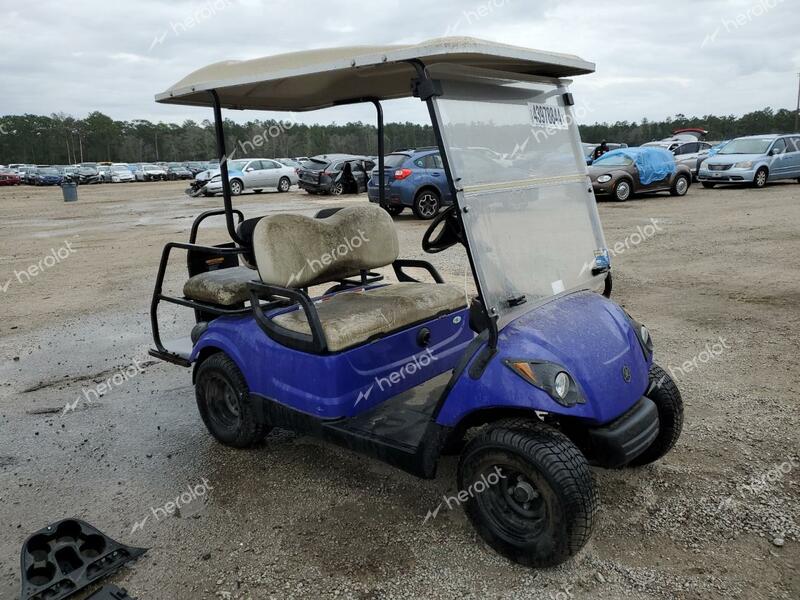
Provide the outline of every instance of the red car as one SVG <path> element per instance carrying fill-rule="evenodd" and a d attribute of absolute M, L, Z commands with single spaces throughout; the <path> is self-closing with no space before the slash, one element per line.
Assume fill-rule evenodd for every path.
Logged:
<path fill-rule="evenodd" d="M 11 170 L 0 170 L 0 186 L 5 185 L 18 185 L 21 183 L 19 175 L 15 172 Z"/>

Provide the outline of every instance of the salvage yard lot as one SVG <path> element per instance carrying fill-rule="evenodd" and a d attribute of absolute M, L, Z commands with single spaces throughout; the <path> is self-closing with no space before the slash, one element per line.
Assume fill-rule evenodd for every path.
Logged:
<path fill-rule="evenodd" d="M 197 414 L 189 371 L 147 359 L 142 350 L 150 343 L 149 300 L 162 245 L 169 240 L 185 241 L 194 216 L 222 204 L 219 198 L 187 198 L 180 182 L 81 187 L 79 203 L 64 204 L 58 188 L 0 188 L 0 299 L 0 500 L 5 518 L 0 525 L 0 598 L 19 594 L 18 552 L 27 534 L 63 517 L 78 516 L 125 544 L 150 547 L 148 554 L 110 579 L 141 599 L 368 597 L 573 598 L 800 598 L 800 432 L 798 347 L 800 334 L 800 184 L 773 184 L 762 190 L 693 187 L 685 198 L 662 196 L 599 205 L 608 243 L 614 252 L 614 298 L 650 328 L 656 345 L 656 360 L 676 378 L 686 404 L 685 430 L 675 450 L 659 463 L 639 470 L 595 470 L 602 506 L 592 540 L 576 558 L 553 570 L 534 571 L 509 563 L 481 544 L 460 509 L 442 508 L 433 519 L 422 522 L 455 489 L 455 457 L 445 458 L 434 481 L 421 481 L 377 462 L 299 435 L 277 432 L 255 451 L 236 451 L 213 442 Z M 366 202 L 365 195 L 325 198 L 294 191 L 235 198 L 247 216 L 289 211 L 313 214 L 318 208 Z M 419 242 L 427 224 L 407 213 L 397 218 L 402 257 L 423 257 Z M 466 260 L 462 250 L 427 257 L 451 281 L 464 282 Z M 161 509 L 189 487 L 208 486 L 170 517 Z M 131 364 L 142 368 L 99 398 L 91 392 Z M 201 244 L 226 241 L 221 219 L 200 233 Z M 167 281 L 177 292 L 185 275 L 174 268 Z M 192 316 L 175 312 L 175 331 Z"/>

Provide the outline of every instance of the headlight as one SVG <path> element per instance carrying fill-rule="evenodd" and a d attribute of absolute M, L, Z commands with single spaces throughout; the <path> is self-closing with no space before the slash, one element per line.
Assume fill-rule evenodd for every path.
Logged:
<path fill-rule="evenodd" d="M 556 394 L 559 398 L 563 400 L 566 396 L 569 391 L 570 383 L 569 377 L 566 373 L 562 371 L 557 374 L 554 380 L 554 390 Z"/>
<path fill-rule="evenodd" d="M 612 178 L 611 176 L 606 174 L 607 175 L 602 175 L 597 178 L 597 182 L 600 183 L 605 183 L 609 182 Z"/>
<path fill-rule="evenodd" d="M 750 161 L 745 161 L 743 162 L 735 163 L 733 168 L 752 168 L 754 162 Z"/>
<path fill-rule="evenodd" d="M 651 344 L 651 340 L 649 331 L 645 325 L 641 325 L 640 330 L 640 336 L 642 340 L 642 341 L 645 345 L 650 344 Z"/>
<path fill-rule="evenodd" d="M 561 405 L 569 408 L 577 404 L 583 404 L 587 401 L 569 374 L 565 371 L 563 367 L 554 363 L 531 360 L 507 360 L 503 362 L 528 383 L 546 392 L 553 400 Z"/>
<path fill-rule="evenodd" d="M 645 355 L 645 358 L 648 360 L 652 357 L 654 348 L 652 338 L 648 328 L 634 319 L 628 312 L 623 309 L 623 311 L 627 316 Z"/>

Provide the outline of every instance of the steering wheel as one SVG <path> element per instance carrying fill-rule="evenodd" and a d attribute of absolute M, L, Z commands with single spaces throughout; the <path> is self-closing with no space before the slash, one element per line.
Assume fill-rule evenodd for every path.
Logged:
<path fill-rule="evenodd" d="M 460 242 L 463 243 L 463 236 L 455 205 L 451 205 L 438 215 L 432 222 L 424 234 L 422 241 L 422 247 L 425 252 L 430 254 L 441 252 Z M 433 239 L 431 238 L 441 224 L 441 229 Z"/>

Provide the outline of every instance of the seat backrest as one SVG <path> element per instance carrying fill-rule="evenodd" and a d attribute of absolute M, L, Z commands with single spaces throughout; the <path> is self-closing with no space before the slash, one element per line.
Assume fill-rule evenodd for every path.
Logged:
<path fill-rule="evenodd" d="M 253 233 L 253 249 L 260 278 L 264 283 L 294 288 L 302 288 L 357 275 L 362 271 L 389 265 L 397 259 L 399 252 L 399 243 L 393 220 L 385 210 L 373 203 L 359 206 L 347 207 L 326 218 L 322 219 L 293 214 L 280 214 L 264 217 L 258 222 Z"/>

